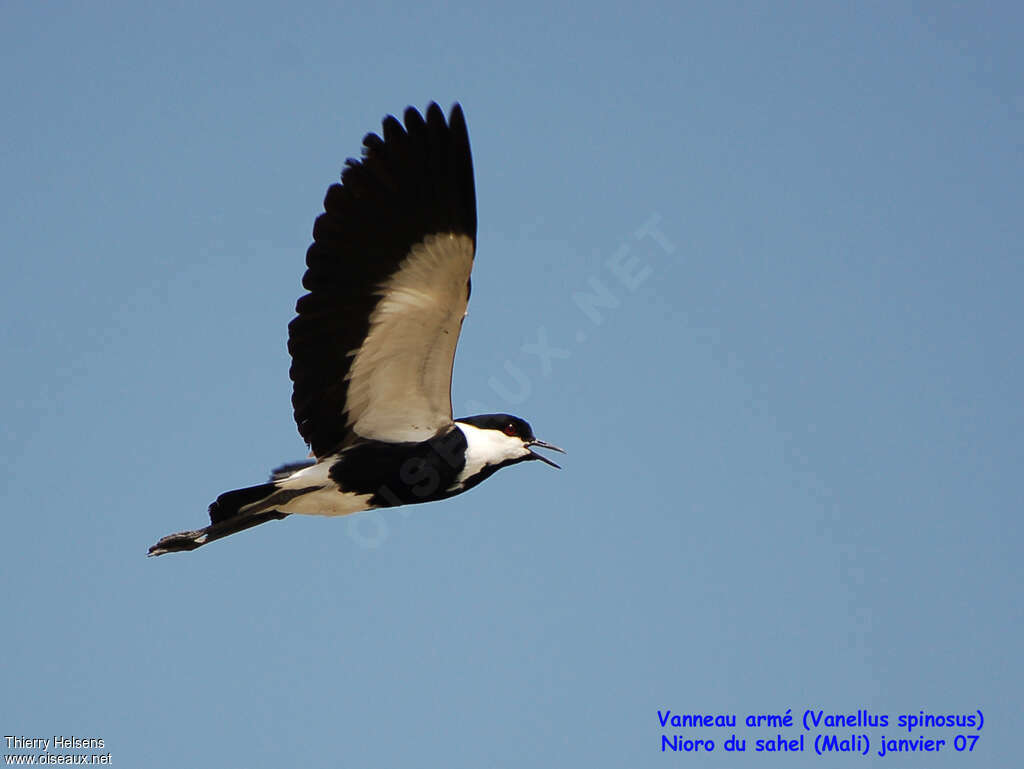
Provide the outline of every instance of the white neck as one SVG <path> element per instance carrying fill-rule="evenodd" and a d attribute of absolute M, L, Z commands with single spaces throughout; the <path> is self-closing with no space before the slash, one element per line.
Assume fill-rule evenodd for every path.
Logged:
<path fill-rule="evenodd" d="M 463 432 L 467 441 L 466 464 L 455 483 L 459 483 L 479 472 L 487 465 L 496 465 L 508 460 L 520 458 L 531 453 L 525 446 L 521 438 L 508 436 L 498 430 L 478 428 L 472 425 L 456 421 L 456 426 Z"/>

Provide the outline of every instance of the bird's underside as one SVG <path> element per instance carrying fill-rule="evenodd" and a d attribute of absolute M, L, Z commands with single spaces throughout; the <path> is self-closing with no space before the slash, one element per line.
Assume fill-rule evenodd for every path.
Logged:
<path fill-rule="evenodd" d="M 446 434 L 425 442 L 392 444 L 378 441 L 363 441 L 319 462 L 303 465 L 288 473 L 275 470 L 269 483 L 223 493 L 210 507 L 211 526 L 166 536 L 150 549 L 150 555 L 193 549 L 214 540 L 267 521 L 280 519 L 292 514 L 339 516 L 372 509 L 444 499 L 464 490 L 459 477 L 465 466 L 464 458 L 466 442 L 463 432 L 454 427 Z"/>
<path fill-rule="evenodd" d="M 339 516 L 366 510 L 441 500 L 469 490 L 501 468 L 524 461 L 540 459 L 550 464 L 555 464 L 530 450 L 528 445 L 558 449 L 535 439 L 524 421 L 521 436 L 490 436 L 473 423 L 494 417 L 511 424 L 516 418 L 505 415 L 487 415 L 453 423 L 451 429 L 424 442 L 391 443 L 366 439 L 324 460 L 290 465 L 275 470 L 269 483 L 222 493 L 209 508 L 211 524 L 204 528 L 167 535 L 150 548 L 149 555 L 191 550 L 233 533 L 293 514 Z M 496 441 L 508 444 L 502 449 L 490 445 Z"/>

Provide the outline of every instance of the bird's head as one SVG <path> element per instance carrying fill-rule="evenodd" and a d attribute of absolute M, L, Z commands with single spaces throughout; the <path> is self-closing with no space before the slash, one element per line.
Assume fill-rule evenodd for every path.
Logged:
<path fill-rule="evenodd" d="M 531 426 L 524 419 L 508 414 L 489 414 L 462 418 L 457 421 L 468 439 L 467 458 L 470 462 L 476 461 L 482 465 L 502 466 L 528 460 L 539 460 L 553 467 L 560 469 L 559 465 L 532 449 L 542 448 L 564 453 L 563 449 L 535 438 Z"/>

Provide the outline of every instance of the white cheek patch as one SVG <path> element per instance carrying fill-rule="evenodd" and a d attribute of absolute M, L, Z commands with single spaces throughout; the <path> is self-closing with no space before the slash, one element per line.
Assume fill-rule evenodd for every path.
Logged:
<path fill-rule="evenodd" d="M 507 436 L 496 430 L 486 430 L 464 423 L 456 422 L 456 426 L 462 431 L 467 440 L 466 465 L 456 480 L 456 485 L 479 472 L 487 465 L 495 465 L 505 461 L 520 458 L 531 453 L 524 445 L 521 438 Z"/>

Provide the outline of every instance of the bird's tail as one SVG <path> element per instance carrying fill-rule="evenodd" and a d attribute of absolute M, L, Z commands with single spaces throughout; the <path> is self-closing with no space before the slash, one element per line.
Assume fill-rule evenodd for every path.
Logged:
<path fill-rule="evenodd" d="M 220 495 L 209 507 L 211 524 L 203 529 L 179 532 L 165 536 L 149 549 L 150 557 L 167 553 L 193 550 L 209 542 L 272 520 L 282 519 L 289 514 L 257 504 L 268 499 L 280 488 L 272 482 L 226 492 Z"/>

